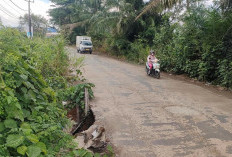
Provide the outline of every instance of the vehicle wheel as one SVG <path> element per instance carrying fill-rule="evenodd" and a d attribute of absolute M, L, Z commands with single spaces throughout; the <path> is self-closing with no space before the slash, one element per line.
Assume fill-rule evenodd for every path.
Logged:
<path fill-rule="evenodd" d="M 79 50 L 77 48 L 77 53 L 79 53 Z"/>
<path fill-rule="evenodd" d="M 159 79 L 160 77 L 160 73 L 156 73 L 156 78 Z"/>
<path fill-rule="evenodd" d="M 89 54 L 92 54 L 92 52 L 91 50 Z"/>
<path fill-rule="evenodd" d="M 146 66 L 146 72 L 148 76 L 150 75 L 149 70 Z"/>

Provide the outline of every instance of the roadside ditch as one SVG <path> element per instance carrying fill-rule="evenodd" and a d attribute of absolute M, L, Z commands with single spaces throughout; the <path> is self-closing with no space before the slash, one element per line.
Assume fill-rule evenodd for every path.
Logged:
<path fill-rule="evenodd" d="M 66 132 L 74 136 L 74 140 L 78 145 L 78 149 L 85 149 L 93 153 L 97 153 L 105 157 L 110 157 L 114 156 L 114 152 L 108 139 L 106 139 L 106 131 L 104 126 L 98 125 L 95 124 L 95 116 L 92 109 L 91 110 L 90 101 L 93 97 L 94 98 L 92 89 L 94 85 L 90 83 L 86 83 L 85 79 L 82 78 L 82 73 L 78 70 L 74 68 L 70 68 L 68 76 L 71 85 L 72 86 L 59 94 L 62 100 L 62 104 L 63 104 L 67 112 L 67 116 L 71 121 L 71 127 L 65 129 Z"/>

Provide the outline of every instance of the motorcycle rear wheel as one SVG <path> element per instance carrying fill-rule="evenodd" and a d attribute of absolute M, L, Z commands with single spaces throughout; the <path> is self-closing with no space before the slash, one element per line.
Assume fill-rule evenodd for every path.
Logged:
<path fill-rule="evenodd" d="M 158 79 L 160 79 L 160 73 L 159 72 L 155 74 L 155 77 Z"/>
<path fill-rule="evenodd" d="M 148 76 L 150 75 L 149 70 L 146 66 L 146 72 Z"/>

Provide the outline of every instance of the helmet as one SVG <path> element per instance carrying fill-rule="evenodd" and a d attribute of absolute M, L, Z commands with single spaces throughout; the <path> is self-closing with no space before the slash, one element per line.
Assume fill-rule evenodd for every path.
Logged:
<path fill-rule="evenodd" d="M 150 54 L 155 54 L 155 51 L 154 50 L 150 50 Z"/>

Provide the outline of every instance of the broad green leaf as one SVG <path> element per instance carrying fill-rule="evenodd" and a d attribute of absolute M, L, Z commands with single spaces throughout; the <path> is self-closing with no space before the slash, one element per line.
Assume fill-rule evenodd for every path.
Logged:
<path fill-rule="evenodd" d="M 29 124 L 27 123 L 22 123 L 21 126 L 21 128 L 24 134 L 26 135 L 30 135 L 32 132 L 32 130 Z"/>
<path fill-rule="evenodd" d="M 44 97 L 40 95 L 37 95 L 37 98 L 41 100 L 44 100 Z"/>
<path fill-rule="evenodd" d="M 94 157 L 92 153 L 88 152 L 82 157 Z"/>
<path fill-rule="evenodd" d="M 40 148 L 42 152 L 46 155 L 47 154 L 47 150 L 46 146 L 43 142 L 39 142 L 35 145 Z"/>
<path fill-rule="evenodd" d="M 24 135 L 28 136 L 26 135 L 29 135 L 34 131 L 31 129 L 22 129 L 22 133 L 23 131 Z"/>
<path fill-rule="evenodd" d="M 37 94 L 36 95 L 41 93 L 36 89 L 32 90 L 35 91 L 33 92 Z"/>
<path fill-rule="evenodd" d="M 48 128 L 50 129 L 48 130 L 53 131 L 57 129 L 57 126 L 52 126 Z"/>
<path fill-rule="evenodd" d="M 16 118 L 22 121 L 24 121 L 23 112 L 20 110 L 19 109 L 17 113 L 16 111 L 14 118 Z"/>
<path fill-rule="evenodd" d="M 13 101 L 13 97 L 9 96 L 7 96 L 7 103 L 9 104 Z"/>
<path fill-rule="evenodd" d="M 43 122 L 43 118 L 41 116 L 37 116 L 36 118 L 39 123 L 42 123 Z"/>
<path fill-rule="evenodd" d="M 29 89 L 32 88 L 30 89 L 35 89 L 35 88 L 30 82 L 26 81 L 22 83 Z"/>
<path fill-rule="evenodd" d="M 8 136 L 6 140 L 6 145 L 7 147 L 11 147 L 15 148 L 21 144 L 23 143 L 24 139 L 24 137 L 18 134 L 12 134 Z"/>
<path fill-rule="evenodd" d="M 23 80 L 27 81 L 28 78 L 29 77 L 23 74 L 20 75 L 20 76 Z"/>
<path fill-rule="evenodd" d="M 27 153 L 28 157 L 38 157 L 40 154 L 41 153 L 41 149 L 39 147 L 35 146 L 29 146 L 26 153 Z"/>
<path fill-rule="evenodd" d="M 13 91 L 12 90 L 8 90 L 8 94 L 13 97 L 14 95 Z"/>
<path fill-rule="evenodd" d="M 27 92 L 27 89 L 24 87 L 21 88 L 21 89 L 24 94 L 28 93 Z"/>
<path fill-rule="evenodd" d="M 21 80 L 17 80 L 16 85 L 18 87 L 20 87 L 22 85 L 23 81 Z"/>
<path fill-rule="evenodd" d="M 31 116 L 30 115 L 30 111 L 23 109 L 23 114 L 24 118 Z"/>
<path fill-rule="evenodd" d="M 1 156 L 0 154 L 1 157 L 6 157 L 10 156 L 10 155 L 6 147 L 4 148 L 5 147 L 0 147 L 0 152 Z"/>
<path fill-rule="evenodd" d="M 5 84 L 4 83 L 0 83 L 0 88 L 5 88 Z"/>
<path fill-rule="evenodd" d="M 17 124 L 15 120 L 11 119 L 6 119 L 4 122 L 5 127 L 8 128 L 17 128 Z"/>
<path fill-rule="evenodd" d="M 0 132 L 1 132 L 5 130 L 5 126 L 3 122 L 0 122 Z"/>
<path fill-rule="evenodd" d="M 25 122 L 23 122 L 20 127 L 24 129 L 31 129 L 30 124 L 29 124 Z"/>
<path fill-rule="evenodd" d="M 27 150 L 27 147 L 26 146 L 22 146 L 17 148 L 17 152 L 22 155 L 26 155 L 25 154 Z"/>
<path fill-rule="evenodd" d="M 94 154 L 94 157 L 100 157 L 102 156 L 98 153 Z"/>
<path fill-rule="evenodd" d="M 23 100 L 22 101 L 27 104 L 28 103 L 30 102 L 30 98 L 28 94 L 27 93 L 23 95 Z"/>
<path fill-rule="evenodd" d="M 81 149 L 80 149 L 75 152 L 77 156 L 82 157 L 83 157 L 88 153 L 87 150 Z"/>
<path fill-rule="evenodd" d="M 34 134 L 32 134 L 27 136 L 26 136 L 28 140 L 29 140 L 33 143 L 38 143 L 39 141 L 38 137 Z"/>
<path fill-rule="evenodd" d="M 15 103 L 15 105 L 20 111 L 21 109 L 21 107 L 19 103 Z"/>
<path fill-rule="evenodd" d="M 30 98 L 30 99 L 35 100 L 36 100 L 36 95 L 33 91 L 33 90 L 30 89 L 28 92 L 28 94 Z"/>
<path fill-rule="evenodd" d="M 44 109 L 44 107 L 42 106 L 39 106 L 35 107 L 35 110 L 39 111 L 40 109 Z"/>
<path fill-rule="evenodd" d="M 4 106 L 6 111 L 8 115 L 8 117 L 13 118 L 19 119 L 19 120 L 23 121 L 24 119 L 22 110 L 20 110 L 13 104 L 5 106 Z"/>

